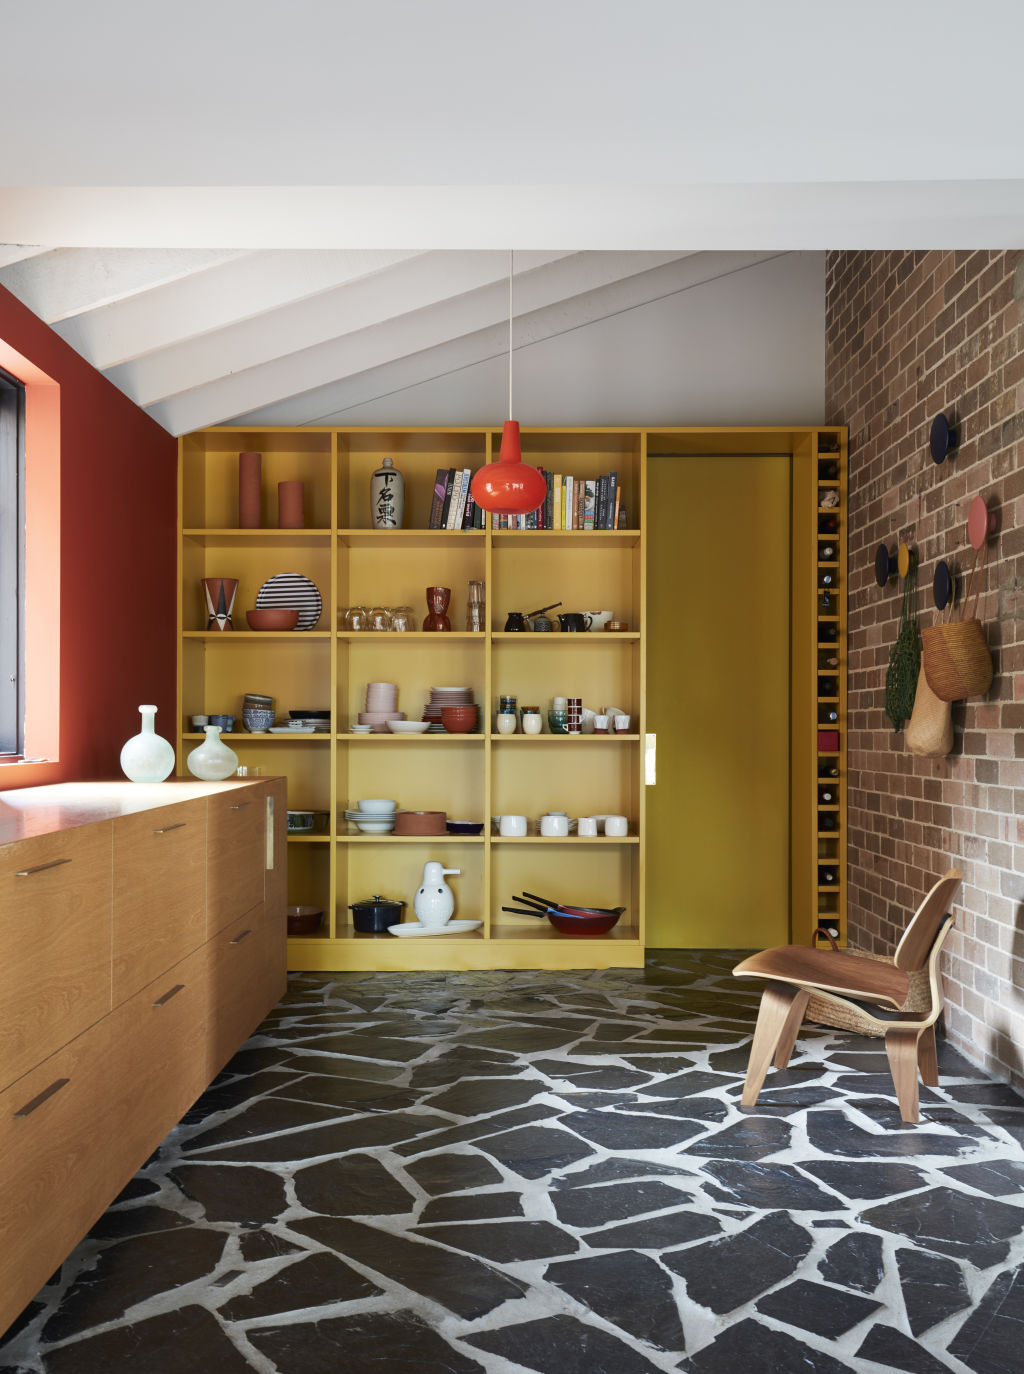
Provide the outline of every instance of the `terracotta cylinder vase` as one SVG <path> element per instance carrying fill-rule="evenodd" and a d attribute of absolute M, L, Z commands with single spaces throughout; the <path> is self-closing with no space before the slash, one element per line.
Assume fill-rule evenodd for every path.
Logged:
<path fill-rule="evenodd" d="M 238 503 L 238 524 L 240 528 L 259 528 L 261 524 L 261 453 L 252 451 L 239 452 L 238 477 L 239 486 Z"/>
<path fill-rule="evenodd" d="M 279 527 L 283 529 L 288 528 L 304 528 L 304 484 L 300 481 L 286 481 L 278 483 L 279 507 Z"/>

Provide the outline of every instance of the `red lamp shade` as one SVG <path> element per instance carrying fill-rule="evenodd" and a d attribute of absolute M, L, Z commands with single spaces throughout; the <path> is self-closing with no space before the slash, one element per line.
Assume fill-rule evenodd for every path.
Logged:
<path fill-rule="evenodd" d="M 483 510 L 500 515 L 517 515 L 535 511 L 546 497 L 546 483 L 539 470 L 522 461 L 518 422 L 509 420 L 504 423 L 502 440 L 498 460 L 478 470 L 473 476 L 471 490 L 474 500 Z"/>

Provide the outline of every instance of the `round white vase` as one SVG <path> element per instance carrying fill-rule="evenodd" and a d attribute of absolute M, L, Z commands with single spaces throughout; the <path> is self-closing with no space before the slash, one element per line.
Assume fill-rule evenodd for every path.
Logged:
<path fill-rule="evenodd" d="M 189 753 L 186 761 L 190 772 L 199 779 L 206 781 L 216 781 L 223 780 L 235 774 L 238 766 L 238 756 L 221 740 L 221 726 L 206 725 L 205 730 L 205 740 Z"/>
<path fill-rule="evenodd" d="M 141 730 L 123 745 L 120 755 L 120 766 L 127 777 L 133 782 L 150 783 L 164 781 L 174 769 L 175 753 L 173 746 L 166 740 L 155 733 L 155 715 L 158 708 L 154 705 L 140 705 L 138 709 L 141 717 Z"/>

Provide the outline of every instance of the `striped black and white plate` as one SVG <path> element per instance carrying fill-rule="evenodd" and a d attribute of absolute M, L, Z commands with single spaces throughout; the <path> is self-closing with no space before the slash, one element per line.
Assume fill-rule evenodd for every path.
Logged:
<path fill-rule="evenodd" d="M 322 597 L 316 585 L 305 576 L 295 573 L 283 573 L 274 576 L 264 583 L 256 595 L 256 608 L 281 608 L 298 609 L 300 615 L 295 630 L 310 630 L 318 623 L 322 610 Z"/>

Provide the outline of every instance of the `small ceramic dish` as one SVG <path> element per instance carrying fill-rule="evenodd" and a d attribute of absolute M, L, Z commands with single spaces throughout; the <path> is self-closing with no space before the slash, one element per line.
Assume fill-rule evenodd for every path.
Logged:
<path fill-rule="evenodd" d="M 387 728 L 391 733 L 400 734 L 423 734 L 429 729 L 429 722 L 400 719 L 387 720 Z"/>
<path fill-rule="evenodd" d="M 291 833 L 312 830 L 314 825 L 314 812 L 308 811 L 288 810 L 287 815 L 287 830 Z"/>
<path fill-rule="evenodd" d="M 374 798 L 369 799 L 358 799 L 357 804 L 358 810 L 364 813 L 393 814 L 397 808 L 397 802 L 393 800 Z"/>
<path fill-rule="evenodd" d="M 457 835 L 477 835 L 481 834 L 484 828 L 484 822 L 474 822 L 454 820 L 448 820 L 446 823 L 447 833 Z"/>

